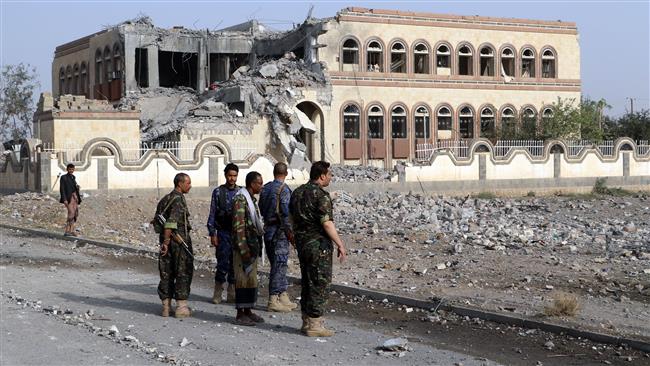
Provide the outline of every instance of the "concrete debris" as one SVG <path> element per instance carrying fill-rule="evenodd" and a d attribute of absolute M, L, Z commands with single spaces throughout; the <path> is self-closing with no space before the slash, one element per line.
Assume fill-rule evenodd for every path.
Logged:
<path fill-rule="evenodd" d="M 544 347 L 549 350 L 551 350 L 556 347 L 555 346 L 553 342 L 549 340 L 550 341 L 548 341 L 544 343 Z"/>
<path fill-rule="evenodd" d="M 380 350 L 391 352 L 396 352 L 405 351 L 409 350 L 407 346 L 408 342 L 407 338 L 393 338 L 387 340 L 377 347 Z"/>
<path fill-rule="evenodd" d="M 183 337 L 181 342 L 180 343 L 180 347 L 184 347 L 192 343 L 193 342 L 189 341 L 186 337 Z"/>
<path fill-rule="evenodd" d="M 276 65 L 274 64 L 268 63 L 270 64 L 266 64 L 259 69 L 259 73 L 265 78 L 275 78 L 279 70 L 278 69 Z"/>
<path fill-rule="evenodd" d="M 333 165 L 331 168 L 333 177 L 332 182 L 373 182 L 390 181 L 392 177 L 391 173 L 385 170 L 379 168 L 366 166 L 357 166 Z"/>

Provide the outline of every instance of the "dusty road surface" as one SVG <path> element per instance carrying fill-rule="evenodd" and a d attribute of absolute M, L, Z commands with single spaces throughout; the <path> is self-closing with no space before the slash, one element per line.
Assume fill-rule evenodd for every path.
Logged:
<path fill-rule="evenodd" d="M 333 294 L 327 323 L 337 331 L 336 337 L 324 339 L 303 337 L 297 329 L 300 323 L 299 313 L 273 314 L 258 310 L 267 323 L 254 328 L 239 327 L 232 324 L 234 309 L 230 304 L 214 305 L 208 302 L 211 293 L 212 273 L 206 268 L 197 268 L 190 304 L 194 309 L 194 317 L 182 320 L 157 316 L 160 306 L 155 290 L 157 283 L 156 261 L 152 257 L 127 255 L 122 252 L 53 239 L 47 239 L 8 229 L 0 229 L 0 301 L 2 321 L 0 327 L 0 360 L 3 365 L 148 365 L 164 363 L 186 365 L 239 365 L 243 364 L 294 365 L 497 365 L 580 365 L 603 364 L 642 365 L 650 363 L 648 355 L 621 347 L 610 346 L 537 331 L 505 326 L 417 309 L 410 311 L 392 303 L 374 302 L 361 298 Z M 390 338 L 406 337 L 408 350 L 400 352 L 381 352 L 375 348 Z M 259 304 L 265 304 L 265 289 L 261 288 Z M 300 289 L 292 288 L 294 295 Z"/>
<path fill-rule="evenodd" d="M 335 267 L 334 282 L 389 292 L 426 300 L 443 299 L 447 303 L 480 308 L 648 342 L 650 337 L 650 197 L 646 192 L 621 196 L 605 195 L 493 198 L 427 196 L 417 193 L 372 192 L 351 194 L 333 189 L 335 200 L 335 221 L 349 249 L 349 262 Z M 156 249 L 155 236 L 148 224 L 157 202 L 154 196 L 91 194 L 82 202 L 79 227 L 83 236 L 125 244 L 138 248 Z M 0 223 L 62 231 L 65 216 L 62 205 L 53 197 L 32 193 L 0 196 Z M 210 199 L 191 191 L 187 197 L 195 232 L 193 236 L 197 256 L 206 259 L 214 258 L 205 227 Z M 562 294 L 572 295 L 579 305 L 575 315 L 546 317 L 545 310 Z M 290 273 L 299 276 L 297 261 L 294 254 L 290 259 Z"/>

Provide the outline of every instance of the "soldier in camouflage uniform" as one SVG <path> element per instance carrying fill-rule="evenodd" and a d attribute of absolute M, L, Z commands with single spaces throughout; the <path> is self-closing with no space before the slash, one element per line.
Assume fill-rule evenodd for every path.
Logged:
<path fill-rule="evenodd" d="M 158 293 L 163 305 L 162 316 L 169 316 L 171 309 L 171 298 L 176 299 L 175 317 L 180 318 L 187 317 L 191 315 L 187 302 L 193 275 L 193 257 L 182 247 L 181 238 L 187 245 L 190 253 L 192 253 L 192 243 L 189 233 L 191 226 L 189 219 L 190 215 L 184 196 L 191 188 L 191 180 L 187 174 L 179 173 L 174 178 L 175 189 L 165 197 L 169 202 L 164 229 L 160 234 L 161 245 L 159 259 L 160 282 L 158 288 Z"/>
<path fill-rule="evenodd" d="M 264 322 L 263 318 L 253 313 L 252 309 L 257 301 L 258 281 L 257 276 L 257 260 L 261 254 L 263 241 L 264 227 L 255 196 L 260 193 L 263 185 L 262 176 L 257 172 L 253 171 L 248 173 L 245 180 L 247 186 L 241 189 L 235 196 L 233 202 L 233 221 L 232 225 L 233 253 L 233 266 L 235 277 L 235 300 L 237 312 L 236 323 L 240 325 L 252 326 L 258 323 Z"/>
<path fill-rule="evenodd" d="M 290 210 L 301 270 L 301 304 L 303 323 L 301 331 L 308 336 L 317 337 L 333 336 L 333 332 L 323 326 L 323 317 L 329 296 L 332 273 L 333 242 L 337 246 L 339 259 L 342 263 L 346 257 L 346 249 L 336 230 L 333 220 L 333 213 L 332 202 L 328 192 L 323 189 L 329 185 L 332 175 L 329 163 L 322 161 L 314 162 L 310 171 L 310 181 L 296 189 L 290 199 Z"/>
<path fill-rule="evenodd" d="M 289 312 L 296 308 L 297 304 L 291 302 L 287 292 L 288 285 L 287 274 L 288 260 L 291 246 L 290 242 L 293 242 L 293 234 L 289 220 L 289 204 L 291 191 L 285 182 L 288 171 L 286 164 L 281 162 L 274 165 L 274 180 L 264 185 L 260 194 L 259 207 L 264 220 L 265 227 L 264 241 L 267 255 L 270 263 L 269 284 L 269 298 L 267 311 Z"/>

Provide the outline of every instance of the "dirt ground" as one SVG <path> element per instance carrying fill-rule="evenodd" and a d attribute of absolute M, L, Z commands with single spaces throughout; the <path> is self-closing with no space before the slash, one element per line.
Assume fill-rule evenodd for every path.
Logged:
<path fill-rule="evenodd" d="M 477 212 L 491 206 L 508 205 L 520 208 L 517 214 L 527 216 L 540 232 L 549 231 L 552 226 L 597 229 L 602 226 L 620 225 L 611 242 L 597 235 L 591 240 L 572 232 L 560 233 L 565 238 L 552 245 L 541 240 L 529 246 L 515 242 L 494 246 L 476 245 L 473 233 L 491 230 L 478 217 L 470 233 L 446 232 L 444 226 L 433 231 L 398 225 L 399 220 L 388 217 L 378 224 L 356 217 L 358 224 L 341 223 L 340 228 L 349 252 L 349 261 L 335 265 L 334 282 L 375 289 L 423 299 L 442 299 L 449 303 L 508 313 L 646 341 L 650 339 L 650 235 L 650 200 L 645 193 L 626 197 L 604 196 L 563 196 L 538 198 L 484 199 L 473 203 Z M 128 244 L 137 247 L 156 248 L 156 237 L 149 225 L 157 200 L 153 197 L 119 196 L 94 193 L 84 199 L 80 209 L 79 229 L 83 236 Z M 26 226 L 61 231 L 64 223 L 64 207 L 51 197 L 30 193 L 0 197 L 0 222 L 18 226 Z M 195 231 L 193 242 L 198 257 L 213 258 L 213 250 L 209 245 L 205 223 L 209 208 L 209 198 L 193 196 L 187 196 Z M 563 294 L 568 294 L 578 301 L 576 315 L 548 317 L 544 310 Z M 289 272 L 299 276 L 297 258 L 292 255 Z M 337 207 L 336 220 L 351 218 Z M 542 205 L 543 209 L 527 211 L 522 208 Z M 629 229 L 629 220 L 637 224 Z M 571 245 L 582 240 L 587 244 Z"/>

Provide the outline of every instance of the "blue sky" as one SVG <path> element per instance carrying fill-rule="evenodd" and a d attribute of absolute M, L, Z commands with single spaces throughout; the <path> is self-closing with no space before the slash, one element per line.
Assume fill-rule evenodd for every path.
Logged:
<path fill-rule="evenodd" d="M 100 30 L 105 26 L 115 24 L 143 13 L 151 17 L 157 26 L 166 27 L 177 25 L 200 29 L 217 29 L 255 18 L 277 29 L 286 29 L 304 20 L 312 4 L 314 17 L 333 17 L 338 10 L 349 6 L 434 12 L 438 13 L 572 21 L 577 23 L 580 36 L 583 94 L 593 99 L 605 98 L 612 107 L 607 113 L 613 116 L 621 115 L 629 109 L 629 97 L 634 98 L 634 110 L 650 108 L 650 1 L 404 1 L 364 2 L 342 1 L 204 1 L 29 1 L 0 0 L 1 24 L 0 61 L 4 64 L 28 63 L 36 67 L 43 91 L 51 90 L 51 61 L 56 46 Z"/>

